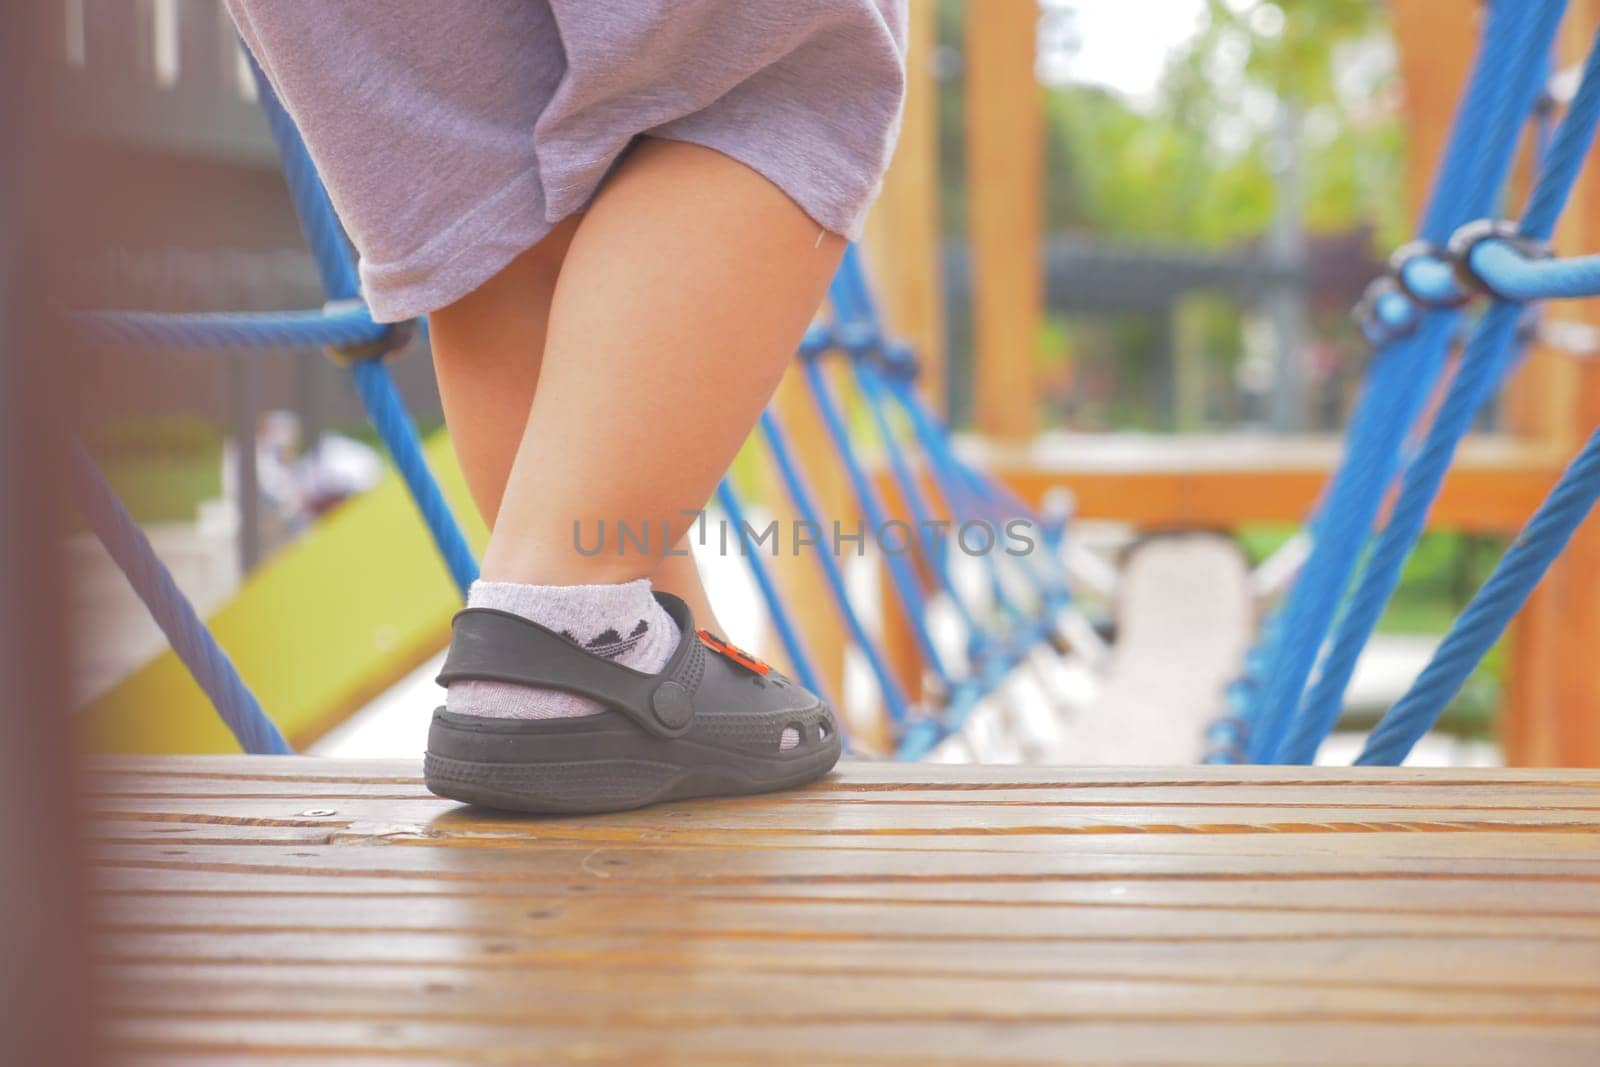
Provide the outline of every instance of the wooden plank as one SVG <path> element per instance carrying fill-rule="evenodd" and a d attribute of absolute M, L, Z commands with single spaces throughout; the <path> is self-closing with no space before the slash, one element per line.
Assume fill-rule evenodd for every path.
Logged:
<path fill-rule="evenodd" d="M 271 1063 L 337 1057 L 475 1062 L 977 1064 L 1075 1062 L 1208 1063 L 1588 1063 L 1600 1045 L 1600 771 L 1410 771 L 1360 768 L 1088 768 L 848 765 L 816 787 L 776 796 L 676 804 L 588 819 L 525 818 L 463 808 L 427 794 L 411 761 L 132 757 L 96 761 L 85 801 L 98 822 L 92 854 L 97 953 L 113 1050 L 133 1062 Z"/>
<path fill-rule="evenodd" d="M 946 1065 L 982 1062 L 1001 1064 L 1062 1063 L 1066 1053 L 1073 1064 L 1197 1064 L 1217 1061 L 1204 1054 L 1221 1038 L 1227 1040 L 1226 1062 L 1237 1067 L 1270 1064 L 1408 1063 L 1422 1067 L 1504 1067 L 1505 1063 L 1587 1064 L 1596 1050 L 1590 1027 L 1540 1026 L 1541 1020 L 1486 1022 L 1428 1028 L 1425 1042 L 1413 1020 L 1323 1018 L 1309 1007 L 1294 1021 L 1265 1020 L 1221 1025 L 1203 1018 L 1178 1017 L 1159 1025 L 1135 1018 L 1083 1021 L 1064 1013 L 1056 1020 L 1008 1020 L 999 1016 L 912 1017 L 884 1024 L 851 1021 L 750 1026 L 737 1019 L 684 1028 L 665 1018 L 621 1027 L 613 1017 L 584 1025 L 548 1026 L 536 1019 L 524 1023 L 327 1020 L 294 1016 L 279 1019 L 145 1018 L 120 1020 L 110 1035 L 132 1051 L 152 1053 L 201 1049 L 215 1056 L 277 1052 L 282 1058 L 355 1054 L 417 1055 L 470 1063 L 749 1064 L 753 1063 Z"/>
<path fill-rule="evenodd" d="M 1037 25 L 1040 15 L 1036 0 L 989 0 L 965 5 L 966 143 L 969 223 L 973 270 L 974 378 L 977 429 L 998 440 L 1025 441 L 1037 430 L 1037 361 L 1042 301 L 1041 256 L 1042 201 L 1041 90 L 1035 75 Z"/>

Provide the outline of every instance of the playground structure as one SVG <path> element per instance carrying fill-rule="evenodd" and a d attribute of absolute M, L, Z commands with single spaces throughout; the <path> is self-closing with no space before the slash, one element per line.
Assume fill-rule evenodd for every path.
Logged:
<path fill-rule="evenodd" d="M 846 643 L 872 648 L 903 710 L 856 721 L 857 744 L 959 760 L 1004 730 L 1067 761 L 1079 737 L 1035 737 L 991 697 L 1034 669 L 1095 672 L 1134 645 L 1159 648 L 1200 627 L 1183 612 L 1119 630 L 1107 650 L 1076 594 L 1109 583 L 1143 601 L 1172 581 L 1162 552 L 1190 536 L 1235 599 L 1251 591 L 1224 540 L 1199 535 L 1155 539 L 1117 576 L 1095 572 L 1072 554 L 1077 518 L 1114 516 L 1151 530 L 1314 516 L 1303 553 L 1257 584 L 1287 592 L 1232 668 L 1203 752 L 1216 766 L 1138 770 L 855 761 L 815 787 L 774 796 L 669 805 L 589 819 L 510 819 L 427 795 L 415 763 L 288 756 L 96 756 L 84 782 L 97 1016 L 75 1018 L 26 984 L 6 1007 L 55 1053 L 101 1035 L 128 1062 L 1587 1064 L 1594 1061 L 1600 771 L 1238 766 L 1305 762 L 1328 726 L 1327 666 L 1364 620 L 1344 597 L 1427 522 L 1483 531 L 1526 527 L 1418 688 L 1383 720 L 1363 762 L 1394 764 L 1569 540 L 1514 635 L 1517 699 L 1505 741 L 1514 760 L 1581 762 L 1595 734 L 1586 644 L 1599 608 L 1594 523 L 1581 524 L 1600 487 L 1596 368 L 1554 349 L 1512 343 L 1560 331 L 1522 331 L 1522 303 L 1477 294 L 1469 311 L 1453 307 L 1464 262 L 1489 287 L 1516 297 L 1600 292 L 1589 222 L 1595 177 L 1575 174 L 1600 113 L 1599 2 L 1394 4 L 1419 126 L 1415 152 L 1441 165 L 1416 187 L 1434 247 L 1412 247 L 1378 285 L 1367 320 L 1378 342 L 1350 438 L 1248 452 L 1238 440 L 1170 446 L 1123 439 L 1091 457 L 1036 443 L 1024 419 L 1036 311 L 1027 136 L 1031 1 L 984 0 L 969 7 L 980 438 L 950 437 L 929 397 L 942 395 L 927 183 L 928 95 L 914 93 L 904 146 L 863 258 L 852 257 L 721 505 L 729 514 L 804 483 L 816 514 L 1029 516 L 1061 549 L 971 572 L 934 549 L 884 568 L 881 624 L 810 557 L 773 569 L 768 608 L 785 648 L 828 691 L 842 674 Z M 185 343 L 248 357 L 248 344 L 308 340 L 345 355 L 393 453 L 396 477 L 337 513 L 260 571 L 215 622 L 213 643 L 81 454 L 74 457 L 86 510 L 209 692 L 201 701 L 176 658 L 137 676 L 119 700 L 86 710 L 106 746 L 280 750 L 441 639 L 428 629 L 454 606 L 477 532 L 442 439 L 419 442 L 398 410 L 381 347 L 396 338 L 366 318 L 348 285 L 348 259 L 289 128 L 275 124 L 334 302 L 291 316 L 80 316 L 73 325 L 101 344 Z M 68 776 L 30 744 L 7 747 L 26 791 L 7 806 L 47 829 L 17 867 L 49 891 L 17 914 L 46 927 L 75 899 L 40 840 L 79 841 L 71 804 L 39 803 Z M 1520 357 L 1511 390 L 1515 438 L 1461 443 L 1451 475 L 1435 462 Z M 1446 239 L 1477 219 L 1522 214 L 1522 237 L 1491 234 L 1450 256 Z M 950 651 L 930 617 L 972 614 L 974 641 Z M 48 674 L 5 647 L 25 709 Z M 361 611 L 333 618 L 308 598 L 356 587 Z M 1538 162 L 1511 157 L 1533 116 L 1549 135 Z M 1571 185 L 1552 260 L 1523 238 L 1543 236 Z M 1430 123 L 1452 110 L 1470 80 L 1453 149 Z M 1561 25 L 1554 111 L 1537 105 Z M 874 315 L 861 267 L 884 282 L 886 316 Z M 1451 365 L 1448 344 L 1464 324 L 1481 336 Z M 47 944 L 47 962 L 70 961 L 82 939 Z M 1122 721 L 1066 707 L 1058 725 Z M 1548 324 L 1590 302 L 1542 304 Z M 1214 621 L 1225 612 L 1208 592 L 1197 605 Z"/>
<path fill-rule="evenodd" d="M 965 22 L 970 239 L 974 276 L 976 454 L 1025 500 L 1038 504 L 1055 486 L 1070 485 L 1079 518 L 1109 518 L 1147 529 L 1197 528 L 1231 530 L 1256 522 L 1299 522 L 1310 513 L 1338 465 L 1339 445 L 1327 440 L 1260 441 L 1234 438 L 1108 439 L 1102 435 L 1039 440 L 1035 408 L 1013 400 L 1037 394 L 1032 348 L 1041 320 L 1040 94 L 1030 71 L 1013 57 L 1031 52 L 1036 26 L 1027 4 L 993 4 Z M 1581 342 L 1574 352 L 1534 342 L 1506 386 L 1507 432 L 1461 441 L 1455 463 L 1424 509 L 1430 528 L 1511 535 L 1522 527 L 1596 424 L 1600 379 Z M 1600 639 L 1600 615 L 1587 591 L 1600 587 L 1600 528 L 1590 521 L 1530 600 L 1509 637 L 1509 684 L 1499 729 L 1507 762 L 1525 765 L 1600 764 L 1600 692 L 1582 651 Z M 882 275 L 889 318 L 923 355 L 928 379 L 938 382 L 942 317 L 936 276 L 937 208 L 928 202 L 938 161 L 929 70 L 913 65 L 912 107 L 869 249 Z M 1406 95 L 1410 208 L 1422 218 L 1469 75 L 1483 15 L 1476 3 L 1392 0 L 1390 8 Z M 1600 13 L 1591 3 L 1572 3 L 1552 60 L 1568 100 Z M 1578 179 L 1554 237 L 1557 248 L 1596 248 L 1597 185 L 1591 173 Z M 1592 300 L 1548 305 L 1542 336 L 1590 336 L 1596 319 Z M 1528 137 L 1513 173 L 1510 206 L 1533 187 L 1532 137 Z"/>
<path fill-rule="evenodd" d="M 1345 511 L 1376 515 L 1405 434 L 1445 365 L 1446 331 L 1461 290 L 1441 274 L 1444 239 L 1491 208 L 1508 165 L 1472 156 L 1469 137 L 1491 121 L 1511 146 L 1544 84 L 1506 87 L 1479 70 L 1452 149 L 1429 135 L 1466 73 L 1436 63 L 1408 65 L 1416 170 L 1437 162 L 1445 174 L 1427 216 L 1431 245 L 1397 268 L 1410 295 L 1375 290 L 1377 322 L 1404 351 L 1425 350 L 1420 375 L 1379 380 L 1398 355 L 1375 361 L 1364 409 L 1392 402 L 1384 432 L 1353 438 L 1339 466 L 1331 444 L 1227 441 L 1036 443 L 1032 347 L 1039 316 L 1036 120 L 1033 75 L 1005 57 L 1031 52 L 1034 26 L 1027 4 L 1001 4 L 968 21 L 968 96 L 978 442 L 954 442 L 928 399 L 941 397 L 934 154 L 928 80 L 928 12 L 913 19 L 912 86 L 903 140 L 867 248 L 886 285 L 888 315 L 915 344 L 906 348 L 884 329 L 853 251 L 831 292 L 832 319 L 807 335 L 796 376 L 760 425 L 776 486 L 805 522 L 881 528 L 888 522 L 1036 520 L 1049 550 L 1018 562 L 989 559 L 989 592 L 974 602 L 952 577 L 950 542 L 924 545 L 914 559 L 886 555 L 881 642 L 851 600 L 837 560 L 815 553 L 823 582 L 745 553 L 788 662 L 801 679 L 838 699 L 847 645 L 863 655 L 877 688 L 877 721 L 855 716 L 869 750 L 926 755 L 1043 647 L 1087 661 L 1099 657 L 1091 624 L 1071 606 L 1070 557 L 1061 555 L 1062 517 L 1042 515 L 1050 491 L 1070 487 L 1077 517 L 1114 517 L 1149 529 L 1226 528 L 1308 512 L 1334 469 L 1324 513 L 1342 538 L 1313 537 L 1308 578 L 1293 586 L 1284 613 L 1301 648 L 1276 646 L 1273 627 L 1232 688 L 1209 757 L 1271 759 L 1289 754 L 1243 738 L 1264 717 L 1281 734 L 1352 572 L 1365 525 Z M 455 585 L 421 561 L 422 541 L 393 536 L 402 496 L 393 484 L 356 502 L 269 565 L 214 622 L 295 742 L 308 742 L 440 645 L 449 613 L 474 571 L 468 539 L 451 515 L 470 514 L 444 440 L 418 442 L 382 360 L 405 336 L 365 317 L 344 240 L 292 126 L 262 82 L 257 85 L 331 304 L 320 312 L 246 315 L 95 314 L 82 321 L 99 343 L 213 348 L 321 344 L 348 366 Z M 1422 520 L 1482 531 L 1514 529 L 1557 480 L 1563 441 L 1577 438 L 1581 420 L 1547 416 L 1593 375 L 1561 353 L 1536 348 L 1512 389 L 1513 425 L 1528 431 L 1505 440 L 1466 442 L 1448 482 L 1435 477 L 1511 359 L 1496 353 L 1527 341 L 1503 323 L 1481 343 L 1497 362 L 1474 393 L 1452 384 L 1457 428 L 1436 422 L 1423 452 L 1440 462 L 1406 481 L 1379 559 L 1360 572 L 1363 619 L 1346 613 L 1313 697 L 1321 726 L 1305 730 L 1293 758 L 1305 761 L 1337 719 L 1340 689 Z M 119 751 L 214 750 L 228 742 L 204 708 L 217 702 L 248 749 L 280 746 L 255 700 L 149 559 L 91 471 L 83 471 L 87 513 L 153 604 L 191 671 L 172 658 L 152 663 L 88 712 L 99 742 Z M 1560 582 L 1545 584 L 1517 632 L 1506 746 L 1512 761 L 1583 761 L 1591 743 L 1580 657 L 1558 658 L 1550 646 L 1583 636 L 1589 610 L 1579 597 L 1552 597 Z M 1524 225 L 1548 226 L 1576 177 L 1572 166 L 1535 168 L 1529 157 L 1514 180 L 1549 214 Z M 1396 5 L 1401 44 L 1434 35 L 1437 6 Z M 1549 149 L 1581 161 L 1589 137 L 1579 99 Z M 960 617 L 960 648 L 939 648 L 928 618 L 935 601 Z M 314 589 L 352 607 L 350 617 L 304 620 L 304 600 Z M 875 438 L 861 442 L 837 393 L 849 384 Z M 726 481 L 717 502 L 736 527 L 744 520 L 743 493 Z M 375 582 L 345 564 L 355 546 L 380 546 L 365 562 L 386 576 Z M 1582 59 L 1582 17 L 1571 17 L 1561 47 L 1570 62 Z M 1494 241 L 1502 270 L 1530 271 L 1512 241 Z M 1568 295 L 1585 295 L 1582 261 L 1565 265 Z M 1408 278 L 1418 270 L 1435 281 L 1431 296 Z M 1584 218 L 1582 186 L 1567 231 Z M 1549 282 L 1532 281 L 1525 295 L 1550 295 Z M 1582 537 L 1569 567 L 1587 560 Z M 1480 173 L 1448 184 L 1469 163 Z M 1544 619 L 1559 606 L 1572 617 Z"/>

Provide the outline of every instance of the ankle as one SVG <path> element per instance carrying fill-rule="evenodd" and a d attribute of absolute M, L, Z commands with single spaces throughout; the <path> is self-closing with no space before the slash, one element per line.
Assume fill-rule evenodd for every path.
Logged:
<path fill-rule="evenodd" d="M 680 641 L 679 627 L 654 598 L 648 580 L 638 579 L 630 582 L 577 585 L 548 585 L 480 580 L 469 591 L 468 606 L 508 612 L 561 634 L 588 652 L 645 673 L 660 671 Z M 598 702 L 573 694 L 508 683 L 473 681 L 450 686 L 446 707 L 453 712 L 499 718 L 560 718 L 594 714 L 606 709 Z"/>

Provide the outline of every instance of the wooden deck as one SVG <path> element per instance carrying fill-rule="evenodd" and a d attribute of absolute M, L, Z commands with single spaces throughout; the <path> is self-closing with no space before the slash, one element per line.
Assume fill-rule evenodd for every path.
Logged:
<path fill-rule="evenodd" d="M 462 809 L 425 792 L 415 763 L 226 757 L 103 759 L 91 776 L 98 947 L 118 1061 L 143 1064 L 362 1062 L 795 1064 L 1118 1063 L 1153 1064 L 1600 1064 L 1600 772 L 1330 771 L 1279 768 L 1104 770 L 856 764 L 810 790 L 771 798 L 679 804 L 589 820 L 514 818 Z"/>

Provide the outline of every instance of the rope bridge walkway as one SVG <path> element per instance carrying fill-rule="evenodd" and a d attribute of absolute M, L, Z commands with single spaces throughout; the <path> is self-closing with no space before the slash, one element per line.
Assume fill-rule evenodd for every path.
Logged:
<path fill-rule="evenodd" d="M 1207 732 L 1208 762 L 1310 763 L 1339 718 L 1354 665 L 1395 588 L 1461 440 L 1509 376 L 1536 327 L 1539 301 L 1600 296 L 1600 254 L 1557 259 L 1548 244 L 1600 124 L 1600 49 L 1592 49 L 1575 93 L 1551 129 L 1550 57 L 1565 6 L 1560 0 L 1491 3 L 1480 50 L 1417 242 L 1403 246 L 1357 310 L 1374 352 L 1340 464 L 1307 526 L 1305 561 L 1226 693 L 1227 713 Z M 959 452 L 948 428 L 916 390 L 916 357 L 884 332 L 859 254 L 850 249 L 829 291 L 830 317 L 808 332 L 797 353 L 803 385 L 864 523 L 873 530 L 914 529 L 912 551 L 881 553 L 894 601 L 928 681 L 923 694 L 910 693 L 853 597 L 838 558 L 820 545 L 810 554 L 839 621 L 875 682 L 898 759 L 922 760 L 962 733 L 975 712 L 1042 656 L 1092 661 L 1102 653 L 1094 627 L 1074 604 L 1065 515 L 1041 515 Z M 320 310 L 280 313 L 164 314 L 122 311 L 81 313 L 77 325 L 99 345 L 229 351 L 317 345 L 348 366 L 365 406 L 456 585 L 464 592 L 477 573 L 472 553 L 433 476 L 384 359 L 408 341 L 410 327 L 374 323 L 362 302 L 349 246 L 293 124 L 257 69 L 258 91 L 329 303 Z M 1579 453 L 1407 693 L 1376 726 L 1358 762 L 1395 765 L 1403 759 L 1504 630 L 1600 495 L 1599 432 Z M 289 747 L 80 448 L 75 458 L 82 509 L 244 751 L 283 754 Z M 799 520 L 820 531 L 832 528 L 797 457 L 787 414 L 775 407 L 762 414 L 756 436 Z M 741 552 L 793 670 L 803 684 L 836 701 L 758 544 Z M 975 590 L 956 573 L 957 531 L 974 524 L 998 531 L 1021 519 L 1037 535 L 1035 552 L 982 552 L 983 589 Z M 1530 122 L 1542 123 L 1537 180 L 1517 223 L 1497 220 L 1519 141 Z M 717 490 L 718 507 L 744 538 L 752 505 L 729 478 Z M 955 643 L 936 630 L 934 617 L 954 619 Z"/>

